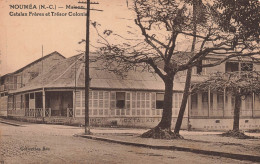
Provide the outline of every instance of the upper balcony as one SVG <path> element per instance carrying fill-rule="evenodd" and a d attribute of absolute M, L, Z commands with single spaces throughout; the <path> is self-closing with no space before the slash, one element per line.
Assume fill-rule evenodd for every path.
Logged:
<path fill-rule="evenodd" d="M 0 86 L 0 92 L 6 92 L 12 90 L 16 90 L 17 88 L 17 84 L 13 83 L 10 84 L 9 82 L 9 84 L 5 84 Z"/>
<path fill-rule="evenodd" d="M 6 85 L 1 85 L 0 88 L 0 92 L 4 92 L 7 91 Z"/>

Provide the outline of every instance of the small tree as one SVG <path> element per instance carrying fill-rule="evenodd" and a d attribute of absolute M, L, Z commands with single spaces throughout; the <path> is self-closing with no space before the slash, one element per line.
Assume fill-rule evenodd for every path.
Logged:
<path fill-rule="evenodd" d="M 196 20 L 196 32 L 194 32 L 194 20 L 192 12 L 192 8 L 190 5 L 192 1 L 158 0 L 144 1 L 146 0 L 134 0 L 134 11 L 136 15 L 135 23 L 139 28 L 142 35 L 143 41 L 131 40 L 116 45 L 110 44 L 112 39 L 112 31 L 104 31 L 105 37 L 102 36 L 104 46 L 100 50 L 100 58 L 104 59 L 108 63 L 112 63 L 117 65 L 111 69 L 111 65 L 107 64 L 107 68 L 116 72 L 122 74 L 136 67 L 141 66 L 156 73 L 163 81 L 165 85 L 164 101 L 163 108 L 162 118 L 159 124 L 154 128 L 142 135 L 143 137 L 164 138 L 174 138 L 180 136 L 175 134 L 171 131 L 172 111 L 173 84 L 176 73 L 185 70 L 190 69 L 195 66 L 206 67 L 215 66 L 231 58 L 241 56 L 253 56 L 260 52 L 255 50 L 259 45 L 255 43 L 255 39 L 251 37 L 250 40 L 243 38 L 243 42 L 237 42 L 240 38 L 237 30 L 226 30 L 220 27 L 218 23 L 220 19 L 220 14 L 213 5 L 206 3 L 202 6 L 206 9 L 200 14 Z M 210 55 L 219 55 L 223 57 L 218 60 L 207 64 L 201 65 L 202 60 L 206 59 Z M 198 48 L 191 53 L 186 47 L 191 47 L 193 41 Z M 231 27 L 238 28 L 241 24 L 236 24 Z M 196 40 L 192 41 L 195 36 Z"/>
<path fill-rule="evenodd" d="M 235 98 L 234 108 L 234 112 L 233 131 L 236 136 L 239 130 L 239 122 L 240 114 L 241 102 L 244 97 L 244 100 L 247 96 L 251 96 L 254 92 L 255 96 L 260 94 L 260 72 L 252 71 L 242 71 L 240 72 L 216 73 L 212 75 L 209 79 L 203 82 L 195 84 L 193 88 L 193 92 L 200 91 L 208 91 L 208 90 L 219 93 L 224 93 L 225 90 L 227 94 L 229 94 Z"/>

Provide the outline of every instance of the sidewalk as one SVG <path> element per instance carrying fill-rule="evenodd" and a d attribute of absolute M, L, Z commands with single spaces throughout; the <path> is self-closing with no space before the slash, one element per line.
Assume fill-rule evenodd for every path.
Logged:
<path fill-rule="evenodd" d="M 218 156 L 236 159 L 245 160 L 256 162 L 260 162 L 260 133 L 245 133 L 248 135 L 258 137 L 255 139 L 239 139 L 219 136 L 223 132 L 207 132 L 185 131 L 181 131 L 180 134 L 186 139 L 182 140 L 181 139 L 175 140 L 165 140 L 157 139 L 141 138 L 138 136 L 149 129 L 139 129 L 113 128 L 92 128 L 91 131 L 94 135 L 81 135 L 81 137 L 109 142 L 142 147 L 146 147 L 156 149 L 175 150 L 180 151 L 184 151 L 208 155 Z"/>
<path fill-rule="evenodd" d="M 248 135 L 258 137 L 255 139 L 239 139 L 219 136 L 223 132 L 210 132 L 188 131 L 181 131 L 180 134 L 186 139 L 170 140 L 153 139 L 145 138 L 138 137 L 143 133 L 149 129 L 142 129 L 120 128 L 109 128 L 91 127 L 91 131 L 94 135 L 73 135 L 80 137 L 108 142 L 121 144 L 139 147 L 143 147 L 155 149 L 184 151 L 207 155 L 217 156 L 249 161 L 254 162 L 260 162 L 260 133 L 245 133 Z M 0 122 L 4 122 L 11 125 L 18 126 L 26 126 L 27 123 L 11 120 L 1 119 L 0 117 Z M 72 135 L 73 131 L 69 132 L 70 126 L 55 125 L 59 128 L 68 128 L 68 135 Z M 75 127 L 73 133 L 82 132 L 84 128 Z"/>

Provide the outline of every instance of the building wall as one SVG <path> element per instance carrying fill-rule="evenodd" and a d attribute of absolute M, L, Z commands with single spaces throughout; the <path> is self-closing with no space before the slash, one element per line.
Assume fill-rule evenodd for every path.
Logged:
<path fill-rule="evenodd" d="M 42 73 L 42 69 L 43 67 L 43 72 L 45 72 L 55 65 L 61 60 L 64 59 L 63 57 L 56 53 L 53 54 L 47 57 L 40 61 L 28 66 L 24 69 L 14 74 L 7 75 L 3 81 L 4 81 L 4 84 L 0 87 L 4 87 L 3 85 L 5 85 L 6 90 L 15 90 L 27 84 L 31 80 L 37 76 Z"/>
<path fill-rule="evenodd" d="M 0 116 L 7 116 L 7 104 L 8 96 L 2 96 L 4 97 L 0 97 Z"/>
<path fill-rule="evenodd" d="M 125 94 L 125 107 L 120 109 L 121 108 L 116 107 L 117 102 L 116 97 L 116 91 L 95 91 L 91 90 L 89 98 L 90 98 L 89 105 L 89 113 L 91 120 L 90 120 L 92 125 L 111 125 L 115 124 L 124 126 L 139 127 L 154 127 L 160 122 L 162 114 L 162 109 L 156 109 L 156 92 L 143 92 L 139 91 L 135 92 L 131 91 L 132 92 L 126 91 Z M 80 118 L 85 117 L 85 94 L 84 89 L 76 92 L 74 101 L 75 103 L 75 117 Z M 175 92 L 173 95 L 173 116 L 172 124 L 174 125 L 178 116 L 179 110 L 181 103 L 182 97 L 182 93 Z M 182 128 L 187 128 L 187 120 L 188 112 L 186 107 L 186 111 L 184 117 L 183 124 Z"/>

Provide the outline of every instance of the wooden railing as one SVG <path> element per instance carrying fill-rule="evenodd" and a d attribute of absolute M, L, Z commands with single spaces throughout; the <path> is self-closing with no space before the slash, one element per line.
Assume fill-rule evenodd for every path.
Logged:
<path fill-rule="evenodd" d="M 67 108 L 67 117 L 74 117 L 73 108 Z"/>
<path fill-rule="evenodd" d="M 42 109 L 44 108 L 42 108 L 28 109 L 29 108 L 25 109 L 25 116 L 28 117 L 50 117 L 51 115 L 51 108 Z"/>

